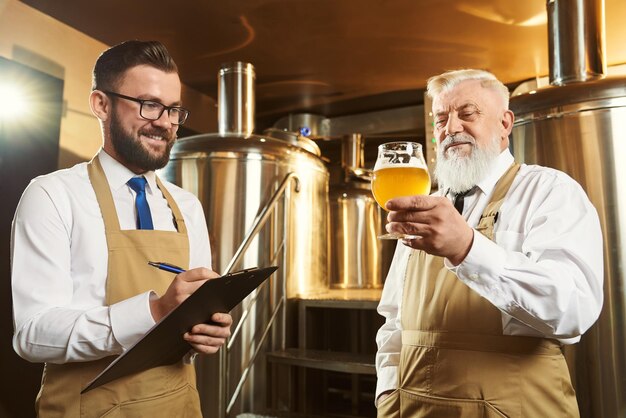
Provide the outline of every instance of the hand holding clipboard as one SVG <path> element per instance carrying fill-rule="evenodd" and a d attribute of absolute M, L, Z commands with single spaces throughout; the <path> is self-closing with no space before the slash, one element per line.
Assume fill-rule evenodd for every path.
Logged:
<path fill-rule="evenodd" d="M 208 280 L 184 301 L 153 326 L 144 337 L 116 359 L 81 391 L 81 394 L 120 377 L 152 368 L 177 362 L 192 348 L 182 337 L 192 326 L 202 323 L 211 323 L 210 317 L 217 312 L 229 312 L 256 288 L 266 280 L 277 270 L 276 266 L 264 268 L 254 268 L 228 274 L 214 279 Z M 159 350 L 154 350 L 155 346 L 159 346 Z"/>
<path fill-rule="evenodd" d="M 205 281 L 217 278 L 219 274 L 211 270 L 204 268 L 195 269 L 187 271 L 170 263 L 149 261 L 148 265 L 177 275 L 163 295 L 157 298 L 150 298 L 150 308 L 153 316 L 157 322 L 199 288 Z M 198 354 L 215 354 L 230 335 L 230 328 L 232 324 L 232 317 L 226 313 L 214 313 L 210 319 L 211 323 L 202 323 L 194 325 L 182 336 Z"/>

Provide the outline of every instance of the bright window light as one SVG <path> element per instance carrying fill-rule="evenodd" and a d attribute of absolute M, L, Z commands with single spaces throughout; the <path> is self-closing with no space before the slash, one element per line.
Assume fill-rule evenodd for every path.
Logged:
<path fill-rule="evenodd" d="M 25 91 L 13 84 L 4 83 L 0 83 L 0 119 L 6 120 L 10 120 L 21 117 L 27 112 L 28 106 L 28 102 Z"/>

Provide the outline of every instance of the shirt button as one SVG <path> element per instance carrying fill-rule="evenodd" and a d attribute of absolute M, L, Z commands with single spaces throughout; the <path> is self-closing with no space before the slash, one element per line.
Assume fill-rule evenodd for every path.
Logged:
<path fill-rule="evenodd" d="M 478 274 L 470 274 L 469 277 L 470 280 L 474 281 L 478 280 L 479 277 Z"/>

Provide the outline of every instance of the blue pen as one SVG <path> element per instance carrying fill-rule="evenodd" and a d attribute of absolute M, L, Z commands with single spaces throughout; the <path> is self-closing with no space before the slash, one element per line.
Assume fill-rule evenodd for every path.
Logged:
<path fill-rule="evenodd" d="M 185 270 L 180 267 L 168 263 L 162 262 L 155 262 L 149 261 L 148 264 L 159 269 L 173 273 L 177 274 L 180 273 L 184 272 Z"/>

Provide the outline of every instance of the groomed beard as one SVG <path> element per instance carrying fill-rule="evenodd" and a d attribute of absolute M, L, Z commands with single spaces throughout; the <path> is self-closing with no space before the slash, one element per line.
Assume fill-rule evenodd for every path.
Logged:
<path fill-rule="evenodd" d="M 168 163 L 171 149 L 175 142 L 176 136 L 170 130 L 151 127 L 147 127 L 143 128 L 138 132 L 137 136 L 127 133 L 119 122 L 115 110 L 111 116 L 110 131 L 110 137 L 112 145 L 115 151 L 124 164 L 131 165 L 145 171 L 153 171 L 162 168 Z M 160 135 L 167 143 L 167 147 L 161 155 L 152 155 L 144 146 L 139 138 L 141 134 L 146 135 Z"/>
<path fill-rule="evenodd" d="M 438 147 L 437 152 L 437 162 L 434 174 L 439 184 L 444 188 L 448 189 L 454 194 L 466 191 L 473 187 L 489 173 L 497 156 L 501 153 L 500 146 L 500 138 L 495 137 L 483 148 L 477 146 L 474 138 L 465 132 L 451 136 L 447 136 Z M 446 155 L 444 151 L 448 145 L 456 142 L 468 142 L 472 145 L 469 155 L 463 155 L 454 148 L 450 149 Z"/>

